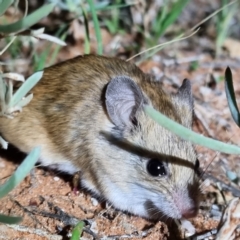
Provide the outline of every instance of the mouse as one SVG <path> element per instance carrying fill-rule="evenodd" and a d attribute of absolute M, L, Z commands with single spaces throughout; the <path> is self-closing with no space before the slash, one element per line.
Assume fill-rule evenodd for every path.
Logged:
<path fill-rule="evenodd" d="M 186 141 L 167 130 L 150 118 L 144 111 L 144 106 L 149 106 L 162 113 L 171 119 L 191 129 L 193 124 L 194 104 L 190 81 L 185 79 L 176 93 L 168 93 L 164 90 L 160 81 L 156 81 L 154 77 L 141 71 L 135 64 L 117 58 L 94 55 L 82 55 L 66 61 L 44 69 L 43 77 L 31 91 L 33 98 L 29 104 L 13 118 L 0 117 L 0 132 L 1 136 L 24 153 L 29 153 L 35 146 L 40 146 L 41 150 L 39 161 L 42 165 L 71 174 L 80 173 L 80 185 L 101 199 L 108 202 L 116 209 L 149 219 L 182 219 L 195 217 L 199 207 L 199 176 L 198 172 L 199 164 L 195 148 L 191 142 Z"/>

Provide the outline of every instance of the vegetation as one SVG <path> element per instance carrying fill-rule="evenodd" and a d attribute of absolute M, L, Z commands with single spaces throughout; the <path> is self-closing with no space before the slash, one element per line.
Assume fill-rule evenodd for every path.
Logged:
<path fill-rule="evenodd" d="M 14 113 L 21 111 L 23 107 L 27 105 L 32 99 L 33 95 L 31 94 L 26 97 L 26 95 L 36 84 L 42 77 L 43 71 L 34 74 L 28 78 L 26 83 L 24 78 L 21 74 L 13 73 L 4 73 L 0 72 L 0 98 L 1 108 L 0 117 L 14 118 Z M 13 23 L 9 24 L 0 25 L 0 39 L 5 38 L 11 36 L 12 38 L 7 45 L 1 52 L 0 55 L 4 53 L 15 40 L 17 36 L 24 35 L 32 36 L 40 38 L 45 38 L 63 44 L 62 41 L 57 40 L 57 38 L 46 35 L 43 34 L 43 29 L 32 31 L 26 30 L 31 26 L 37 23 L 41 19 L 49 14 L 52 10 L 54 6 L 53 4 L 48 4 L 38 9 L 34 12 L 28 15 L 25 12 L 25 16 L 21 19 Z M 0 198 L 3 198 L 5 196 L 22 181 L 34 166 L 38 159 L 40 155 L 40 148 L 38 147 L 31 151 L 31 152 L 20 165 L 13 175 L 0 187 Z M 23 218 L 3 215 L 0 215 L 0 222 L 4 223 L 13 224 L 18 223 Z M 0 16 L 4 14 L 5 12 L 10 6 L 14 1 L 12 0 L 0 1 Z M 18 90 L 13 94 L 13 81 L 19 81 L 24 82 Z M 7 144 L 5 140 L 0 136 L 0 142 L 3 147 L 7 149 Z"/>

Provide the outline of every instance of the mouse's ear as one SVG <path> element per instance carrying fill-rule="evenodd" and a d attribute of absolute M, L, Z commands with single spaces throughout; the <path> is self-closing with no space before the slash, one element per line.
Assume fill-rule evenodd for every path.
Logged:
<path fill-rule="evenodd" d="M 193 119 L 193 114 L 194 102 L 191 87 L 191 83 L 188 79 L 184 79 L 182 84 L 177 93 L 173 95 L 174 104 L 178 113 L 182 121 L 182 124 L 187 127 L 190 128 L 191 128 Z"/>
<path fill-rule="evenodd" d="M 120 128 L 122 128 L 130 126 L 134 118 L 137 111 L 142 104 L 144 99 L 143 94 L 141 90 L 137 84 L 130 78 L 126 76 L 117 76 L 110 81 L 106 88 L 105 101 L 108 114 L 111 120 L 114 124 Z"/>
<path fill-rule="evenodd" d="M 193 103 L 194 105 L 193 97 L 192 93 L 191 84 L 190 80 L 186 79 L 184 79 L 182 84 L 178 90 L 177 94 L 178 98 L 179 98 L 183 101 L 189 106 L 189 108 L 193 109 Z"/>

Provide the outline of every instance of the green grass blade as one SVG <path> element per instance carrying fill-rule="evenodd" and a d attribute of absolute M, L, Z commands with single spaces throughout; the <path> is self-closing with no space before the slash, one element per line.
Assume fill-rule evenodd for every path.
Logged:
<path fill-rule="evenodd" d="M 240 127 L 240 115 L 239 110 L 236 101 L 236 99 L 233 85 L 231 69 L 228 66 L 225 72 L 225 90 L 228 103 L 228 104 L 232 117 L 237 125 Z"/>
<path fill-rule="evenodd" d="M 27 29 L 38 22 L 44 17 L 48 15 L 53 9 L 55 5 L 53 4 L 47 4 L 38 9 L 24 18 L 14 23 L 5 25 L 0 25 L 0 32 L 3 33 L 7 34 L 15 32 L 23 31 L 23 30 Z"/>
<path fill-rule="evenodd" d="M 98 20 L 96 10 L 95 8 L 92 0 L 87 0 L 90 7 L 93 19 L 95 32 L 96 32 L 97 44 L 97 53 L 100 55 L 104 54 L 103 53 L 103 49 L 102 40 L 101 31 Z"/>
<path fill-rule="evenodd" d="M 15 0 L 0 0 L 0 16 L 4 14 L 5 12 L 14 1 Z"/>
<path fill-rule="evenodd" d="M 22 85 L 16 92 L 13 96 L 9 105 L 10 108 L 14 106 L 29 92 L 37 83 L 42 77 L 43 73 L 43 71 L 39 71 L 30 76 Z"/>
<path fill-rule="evenodd" d="M 80 221 L 74 228 L 72 232 L 72 235 L 71 240 L 79 240 L 82 234 L 85 223 L 82 221 Z"/>
<path fill-rule="evenodd" d="M 39 71 L 40 70 L 44 69 L 44 68 L 46 64 L 48 56 L 49 58 L 50 49 L 52 45 L 53 44 L 49 43 L 44 50 L 40 53 L 38 53 L 34 52 L 33 58 L 34 62 L 34 66 L 33 68 L 35 72 Z"/>
<path fill-rule="evenodd" d="M 28 104 L 29 104 L 33 97 L 33 94 L 29 94 L 29 95 L 18 102 L 17 106 L 20 108 L 22 108 Z"/>
<path fill-rule="evenodd" d="M 85 54 L 89 54 L 90 52 L 90 36 L 89 25 L 86 11 L 84 5 L 81 5 L 82 13 L 84 21 L 85 31 L 84 47 L 84 52 Z"/>
<path fill-rule="evenodd" d="M 177 19 L 180 14 L 182 10 L 186 5 L 189 1 L 190 0 L 178 0 L 178 2 L 173 5 L 173 7 L 169 13 L 166 17 L 162 22 L 161 30 L 158 33 L 158 37 L 160 37 L 173 22 Z"/>
<path fill-rule="evenodd" d="M 8 216 L 0 214 L 0 223 L 9 224 L 15 224 L 19 223 L 22 219 L 21 217 Z"/>
<path fill-rule="evenodd" d="M 76 2 L 72 0 L 66 0 L 67 10 L 71 12 L 74 12 L 76 10 L 77 6 Z"/>
<path fill-rule="evenodd" d="M 225 40 L 227 37 L 228 36 L 230 23 L 233 18 L 233 17 L 237 10 L 237 7 L 235 6 L 231 6 L 227 15 L 221 22 L 219 21 L 218 25 L 219 25 L 217 33 L 216 46 L 216 55 L 219 56 L 221 52 L 221 50 Z"/>
<path fill-rule="evenodd" d="M 40 148 L 38 147 L 36 148 L 34 148 L 30 153 L 24 160 L 14 173 L 8 180 L 7 182 L 0 186 L 0 198 L 4 197 L 5 196 L 15 187 L 23 180 L 33 167 L 37 161 L 39 157 L 40 153 Z"/>
<path fill-rule="evenodd" d="M 114 22 L 108 19 L 105 19 L 104 21 L 104 25 L 105 24 L 107 28 L 110 33 L 110 34 L 114 35 L 116 31 L 115 27 L 113 23 Z"/>
<path fill-rule="evenodd" d="M 3 103 L 5 103 L 6 94 L 7 90 L 7 87 L 4 80 L 3 79 L 1 72 L 0 75 L 0 102 L 2 107 Z"/>
<path fill-rule="evenodd" d="M 227 8 L 225 8 L 222 10 L 222 14 L 221 14 L 223 18 L 228 15 L 228 11 L 229 12 Z M 221 6 L 226 6 L 228 4 L 229 0 L 221 0 Z"/>
<path fill-rule="evenodd" d="M 7 89 L 5 99 L 5 103 L 8 105 L 10 102 L 12 97 L 13 89 L 13 82 L 10 80 L 7 85 Z"/>
<path fill-rule="evenodd" d="M 191 130 L 175 122 L 159 112 L 150 107 L 146 106 L 144 109 L 145 111 L 149 116 L 163 127 L 174 133 L 184 139 L 192 142 L 199 145 L 221 152 L 231 154 L 240 154 L 240 147 L 234 145 L 228 144 L 209 138 L 206 137 L 194 132 Z"/>
<path fill-rule="evenodd" d="M 159 33 L 157 32 L 161 31 L 162 24 L 167 15 L 168 11 L 168 5 L 166 1 L 167 0 L 165 0 L 162 7 L 161 8 L 161 12 L 159 13 L 160 15 L 158 17 L 156 22 L 153 27 L 154 32 Z"/>

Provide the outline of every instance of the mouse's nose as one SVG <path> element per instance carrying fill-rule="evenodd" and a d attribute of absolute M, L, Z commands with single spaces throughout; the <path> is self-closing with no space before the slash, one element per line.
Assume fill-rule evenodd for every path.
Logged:
<path fill-rule="evenodd" d="M 191 208 L 186 208 L 186 209 L 184 208 L 180 210 L 183 218 L 187 218 L 185 219 L 191 218 L 196 216 L 198 211 L 198 208 L 194 207 L 189 207 Z"/>
<path fill-rule="evenodd" d="M 187 191 L 181 191 L 177 190 L 179 191 L 175 191 L 173 195 L 174 202 L 182 218 L 191 218 L 196 216 L 198 211 L 198 199 L 194 199 L 194 198 L 189 196 L 186 192 Z"/>

